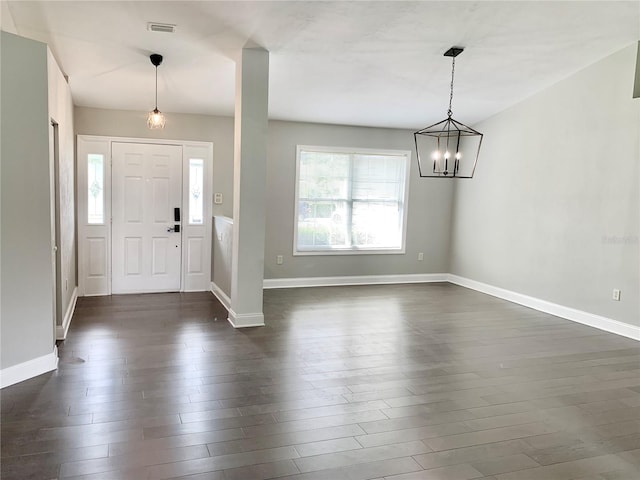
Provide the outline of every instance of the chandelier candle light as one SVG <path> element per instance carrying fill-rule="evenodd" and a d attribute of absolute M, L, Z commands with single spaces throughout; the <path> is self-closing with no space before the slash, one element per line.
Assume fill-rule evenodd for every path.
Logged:
<path fill-rule="evenodd" d="M 161 64 L 163 60 L 163 56 L 158 54 L 150 54 L 150 62 L 154 65 L 156 70 L 155 75 L 155 107 L 153 111 L 149 112 L 147 124 L 150 129 L 163 129 L 165 125 L 166 120 L 163 114 L 158 110 L 157 105 L 157 95 L 158 91 L 157 82 L 157 67 Z"/>
<path fill-rule="evenodd" d="M 415 132 L 414 137 L 420 177 L 441 178 L 472 178 L 475 171 L 483 136 L 481 133 L 452 118 L 452 109 L 455 63 L 455 59 L 464 49 L 460 47 L 452 47 L 443 54 L 447 57 L 452 57 L 452 66 L 449 105 L 446 119 Z"/>

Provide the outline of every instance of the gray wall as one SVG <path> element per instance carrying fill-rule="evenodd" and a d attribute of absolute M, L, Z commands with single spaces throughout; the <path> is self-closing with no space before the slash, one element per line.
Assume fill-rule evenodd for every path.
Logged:
<path fill-rule="evenodd" d="M 275 121 L 269 121 L 266 217 L 265 278 L 426 273 L 444 273 L 448 271 L 450 237 L 449 220 L 451 213 L 453 183 L 436 179 L 421 179 L 417 177 L 415 157 L 412 152 L 406 255 L 293 256 L 294 193 L 296 144 L 413 150 L 413 133 L 407 130 L 355 127 Z M 214 192 L 223 192 L 224 205 L 214 205 L 214 215 L 232 216 L 233 165 L 233 118 L 180 114 L 167 114 L 167 125 L 163 131 L 150 131 L 146 126 L 146 112 L 109 110 L 75 107 L 75 129 L 77 134 L 210 141 L 214 142 Z M 275 265 L 276 255 L 284 255 L 284 265 Z M 424 252 L 424 261 L 417 261 L 418 252 Z"/>
<path fill-rule="evenodd" d="M 1 32 L 1 87 L 0 100 L 2 105 L 0 121 L 1 208 L 2 228 L 0 235 L 1 275 L 0 285 L 1 343 L 0 368 L 3 369 L 53 352 L 54 339 L 52 249 L 49 158 L 49 133 L 47 79 L 47 48 L 45 44 Z"/>
<path fill-rule="evenodd" d="M 449 247 L 449 222 L 451 211 L 453 183 L 439 179 L 418 178 L 412 131 L 403 130 L 271 121 L 269 127 L 266 217 L 267 223 L 265 253 L 265 279 L 282 278 L 334 276 L 430 273 L 446 273 L 448 269 Z M 408 209 L 406 253 L 389 255 L 293 256 L 294 203 L 296 160 L 296 148 L 297 144 L 407 150 L 412 151 Z M 283 265 L 276 265 L 276 255 L 284 255 Z M 424 260 L 419 262 L 417 258 L 419 252 L 424 252 Z"/>
<path fill-rule="evenodd" d="M 476 175 L 472 181 L 458 183 L 456 187 L 452 231 L 451 272 L 457 275 L 634 325 L 640 325 L 640 286 L 639 227 L 640 101 L 632 99 L 637 45 L 631 45 L 475 127 L 486 135 Z M 622 290 L 620 303 L 611 299 L 614 287 Z"/>
<path fill-rule="evenodd" d="M 147 126 L 147 112 L 101 109 L 82 107 L 76 107 L 74 113 L 75 135 L 89 135 L 200 141 L 213 142 L 213 192 L 223 193 L 223 205 L 213 205 L 213 215 L 221 215 L 231 217 L 233 213 L 233 151 L 234 121 L 232 117 L 218 117 L 202 115 L 166 113 L 166 127 L 162 130 L 150 130 Z"/>

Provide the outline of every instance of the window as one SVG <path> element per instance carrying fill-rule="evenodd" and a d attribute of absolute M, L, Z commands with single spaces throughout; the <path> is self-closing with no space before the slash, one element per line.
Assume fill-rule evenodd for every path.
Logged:
<path fill-rule="evenodd" d="M 387 253 L 403 253 L 406 216 L 407 182 L 410 151 L 383 151 L 322 147 L 298 146 L 297 161 L 296 208 L 294 254 Z"/>
<path fill-rule="evenodd" d="M 88 174 L 87 181 L 88 206 L 87 211 L 87 224 L 104 224 L 104 155 L 100 154 L 89 154 L 87 158 L 87 170 Z"/>
<path fill-rule="evenodd" d="M 189 159 L 189 224 L 196 224 L 200 225 L 204 223 L 204 204 L 203 189 L 204 167 L 204 159 Z"/>

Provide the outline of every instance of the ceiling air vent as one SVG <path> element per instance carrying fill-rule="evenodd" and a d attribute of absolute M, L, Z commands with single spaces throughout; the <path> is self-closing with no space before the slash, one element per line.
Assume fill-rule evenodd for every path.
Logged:
<path fill-rule="evenodd" d="M 149 22 L 147 25 L 149 31 L 157 32 L 170 33 L 174 33 L 175 31 L 176 25 Z"/>

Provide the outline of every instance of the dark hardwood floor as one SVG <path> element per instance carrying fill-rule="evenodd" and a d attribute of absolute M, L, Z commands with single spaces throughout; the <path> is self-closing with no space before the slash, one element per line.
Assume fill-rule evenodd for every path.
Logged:
<path fill-rule="evenodd" d="M 638 342 L 564 320 L 450 284 L 405 285 L 265 290 L 266 327 L 235 331 L 226 320 L 226 312 L 210 293 L 162 294 L 80 298 L 67 340 L 59 345 L 59 370 L 1 390 L 1 479 L 123 479 L 258 480 L 274 478 L 309 480 L 419 479 L 580 480 L 640 479 L 640 351 Z"/>

